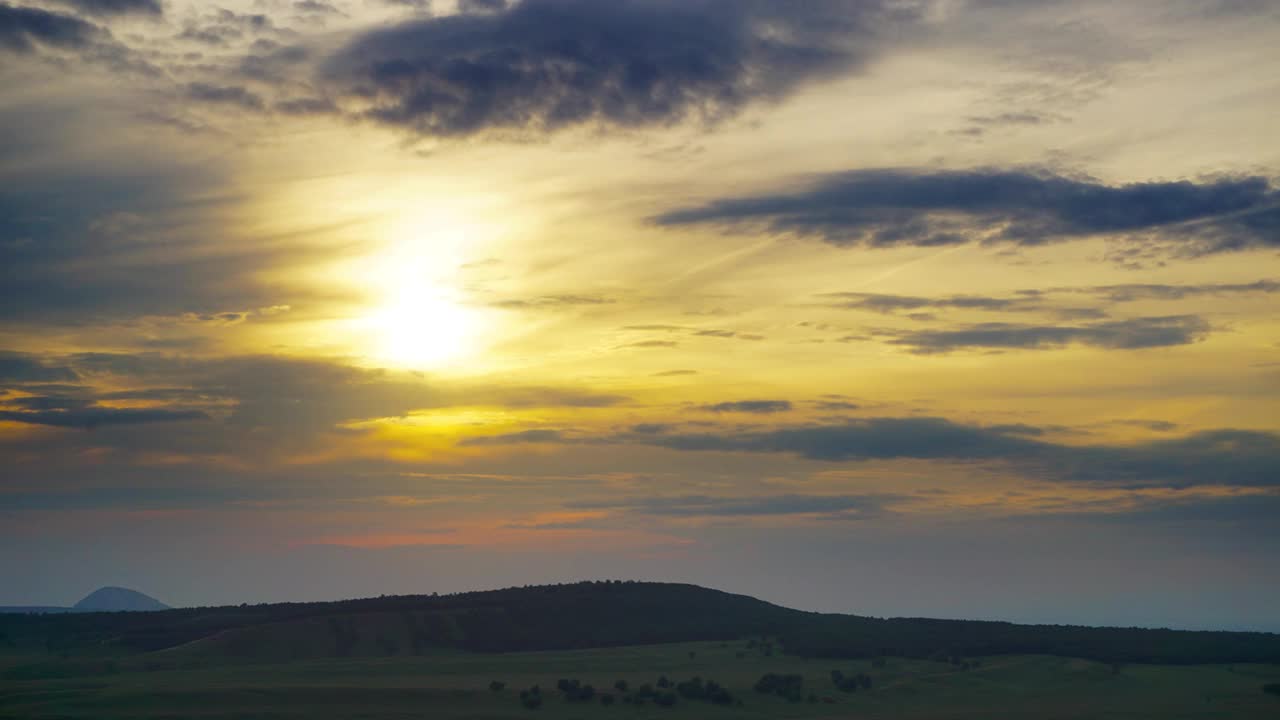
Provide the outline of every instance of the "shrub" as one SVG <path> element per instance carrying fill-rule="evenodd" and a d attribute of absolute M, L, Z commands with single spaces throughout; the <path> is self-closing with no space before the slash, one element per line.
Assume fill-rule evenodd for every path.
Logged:
<path fill-rule="evenodd" d="M 756 692 L 764 694 L 774 694 L 793 702 L 799 702 L 803 700 L 803 676 L 794 674 L 784 675 L 772 673 L 767 673 L 758 680 L 754 686 Z"/>

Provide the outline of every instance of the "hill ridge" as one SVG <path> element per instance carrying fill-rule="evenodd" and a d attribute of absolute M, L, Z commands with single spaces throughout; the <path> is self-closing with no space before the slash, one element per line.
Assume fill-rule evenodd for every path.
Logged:
<path fill-rule="evenodd" d="M 629 581 L 587 581 L 434 595 L 397 595 L 311 603 L 288 603 L 173 609 L 164 612 L 29 616 L 23 621 L 0 617 L 0 632 L 35 643 L 53 641 L 68 653 L 107 644 L 141 652 L 168 650 L 167 655 L 246 658 L 259 660 L 423 654 L 433 647 L 485 652 L 555 650 L 768 637 L 780 652 L 811 657 L 854 658 L 888 655 L 915 657 L 1046 654 L 1106 661 L 1187 664 L 1214 662 L 1280 662 L 1280 634 L 1017 624 L 1004 622 L 903 618 L 884 619 L 851 615 L 814 613 L 784 607 L 748 596 L 690 584 Z"/>

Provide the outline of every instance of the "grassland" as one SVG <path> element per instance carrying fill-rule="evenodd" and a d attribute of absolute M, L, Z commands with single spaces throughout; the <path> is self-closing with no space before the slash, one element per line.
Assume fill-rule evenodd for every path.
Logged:
<path fill-rule="evenodd" d="M 458 718 L 669 719 L 712 718 L 1280 718 L 1280 698 L 1261 692 L 1263 684 L 1280 681 L 1280 666 L 1243 664 L 1166 666 L 1104 663 L 1047 656 L 1009 655 L 982 658 L 981 666 L 963 671 L 950 663 L 892 658 L 881 668 L 866 660 L 824 660 L 772 654 L 736 641 L 687 643 L 583 650 L 487 654 L 440 650 L 410 657 L 322 659 L 268 663 L 219 658 L 187 659 L 180 653 L 147 653 L 50 660 L 47 654 L 14 651 L 0 658 L 0 718 L 192 719 Z M 635 688 L 662 675 L 678 681 L 697 676 L 725 685 L 743 704 L 724 707 L 681 699 L 673 708 L 564 702 L 554 690 L 558 678 L 575 678 L 609 693 L 620 678 Z M 800 674 L 819 702 L 794 703 L 753 692 L 753 683 L 766 672 Z M 874 688 L 847 695 L 834 689 L 831 670 L 872 675 Z M 518 690 L 538 684 L 547 700 L 537 711 L 520 707 Z M 500 693 L 488 689 L 494 679 L 507 684 Z"/>

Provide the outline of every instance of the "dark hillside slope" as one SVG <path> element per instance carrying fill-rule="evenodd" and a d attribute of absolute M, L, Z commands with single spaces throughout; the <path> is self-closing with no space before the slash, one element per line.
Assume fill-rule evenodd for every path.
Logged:
<path fill-rule="evenodd" d="M 479 651 L 503 651 L 580 648 L 697 640 L 731 639 L 746 634 L 776 632 L 812 615 L 750 598 L 690 585 L 622 582 L 589 582 L 433 596 L 394 596 L 324 603 L 291 603 L 168 610 L 163 612 L 0 617 L 0 632 L 25 645 L 39 644 L 61 653 L 107 645 L 139 651 L 155 651 L 204 640 L 205 647 L 236 647 L 253 656 L 251 636 L 259 632 L 291 637 L 300 627 L 323 628 L 333 642 L 309 641 L 304 644 L 320 648 L 331 646 L 335 655 L 367 654 L 361 626 L 375 624 L 386 639 L 375 646 L 405 648 L 449 647 Z M 399 617 L 399 629 L 394 632 L 380 617 Z"/>
<path fill-rule="evenodd" d="M 149 653 L 157 660 L 223 659 L 278 660 L 323 657 L 411 655 L 442 647 L 484 652 L 569 649 L 770 636 L 784 652 L 819 657 L 866 657 L 884 654 L 917 657 L 1039 653 L 1117 662 L 1183 663 L 1252 662 L 1280 663 L 1280 635 L 1270 634 L 1014 625 L 1009 623 L 910 619 L 882 619 L 796 611 L 744 596 L 682 584 L 619 582 L 591 582 L 436 596 L 399 596 L 335 602 L 182 609 L 159 612 L 0 617 L 0 638 L 9 644 L 73 656 L 102 652 L 104 648 Z"/>

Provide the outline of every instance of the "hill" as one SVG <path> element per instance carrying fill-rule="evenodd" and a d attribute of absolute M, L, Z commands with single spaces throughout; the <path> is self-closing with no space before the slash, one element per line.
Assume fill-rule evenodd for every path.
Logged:
<path fill-rule="evenodd" d="M 130 589 L 111 586 L 106 586 L 94 591 L 82 599 L 73 606 L 74 610 L 91 612 L 104 611 L 110 612 L 123 611 L 154 611 L 170 609 L 168 606 L 149 596 Z"/>
<path fill-rule="evenodd" d="M 798 611 L 744 596 L 683 584 L 623 582 L 588 582 L 436 596 L 395 596 L 336 602 L 179 609 L 159 612 L 0 617 L 0 642 L 72 656 L 108 649 L 147 654 L 151 662 L 230 659 L 260 661 L 357 657 L 416 656 L 442 649 L 494 652 L 564 650 L 765 637 L 780 652 L 807 657 L 864 658 L 887 656 L 922 658 L 1036 653 L 1102 661 L 1177 664 L 1248 662 L 1280 663 L 1280 635 L 1263 633 L 1171 631 L 1128 628 L 1098 628 L 902 618 L 886 619 Z"/>

